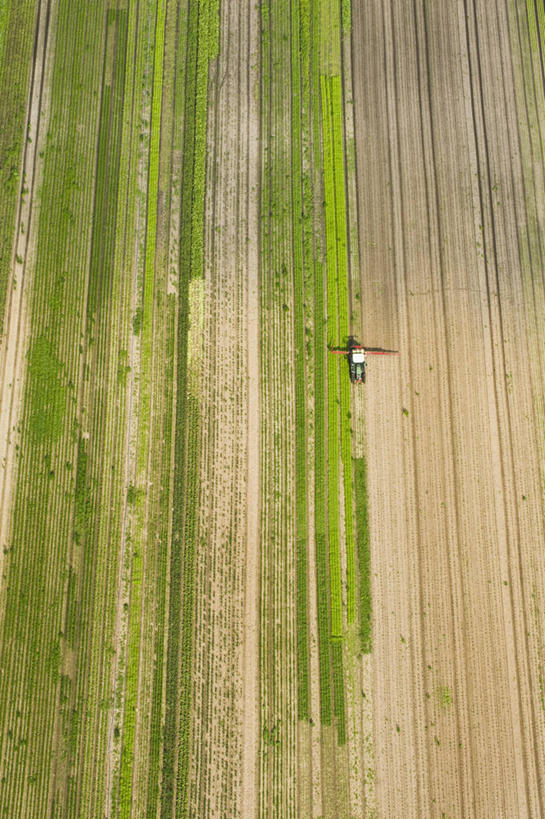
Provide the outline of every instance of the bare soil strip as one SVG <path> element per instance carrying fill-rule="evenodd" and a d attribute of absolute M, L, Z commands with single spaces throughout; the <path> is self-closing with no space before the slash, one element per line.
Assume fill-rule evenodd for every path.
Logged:
<path fill-rule="evenodd" d="M 365 344 L 401 349 L 400 361 L 373 359 L 365 392 L 374 611 L 374 688 L 377 812 L 381 815 L 419 816 L 541 815 L 543 762 L 535 751 L 543 735 L 540 650 L 544 625 L 532 602 L 543 593 L 543 513 L 538 442 L 543 430 L 543 415 L 536 413 L 544 375 L 531 361 L 533 312 L 543 311 L 542 290 L 524 283 L 539 275 L 541 261 L 531 254 L 525 270 L 521 225 L 532 225 L 528 184 L 542 190 L 542 157 L 534 156 L 534 171 L 524 169 L 524 143 L 530 143 L 521 74 L 525 51 L 523 23 L 505 3 L 459 2 L 456 7 L 415 1 L 408 6 L 374 2 L 355 6 L 353 41 L 362 296 L 362 337 Z"/>
<path fill-rule="evenodd" d="M 205 816 L 251 816 L 257 813 L 257 757 L 259 733 L 259 631 L 259 468 L 258 229 L 257 218 L 259 153 L 257 149 L 259 122 L 258 99 L 258 9 L 251 1 L 238 4 L 220 4 L 220 52 L 210 69 L 204 263 L 204 281 L 191 283 L 203 288 L 190 299 L 192 314 L 201 327 L 189 336 L 190 356 L 200 356 L 198 387 L 201 398 L 201 470 L 195 580 L 196 587 L 195 642 L 192 705 L 192 753 L 190 777 L 190 812 Z"/>

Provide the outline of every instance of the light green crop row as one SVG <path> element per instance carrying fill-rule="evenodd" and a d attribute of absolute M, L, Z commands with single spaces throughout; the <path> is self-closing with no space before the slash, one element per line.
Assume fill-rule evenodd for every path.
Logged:
<path fill-rule="evenodd" d="M 526 0 L 528 27 L 529 37 L 532 54 L 539 60 L 541 49 L 545 44 L 545 9 L 542 3 L 535 3 L 534 0 Z"/>
<path fill-rule="evenodd" d="M 327 361 L 327 385 L 328 428 L 327 447 L 328 469 L 328 532 L 331 608 L 331 638 L 340 639 L 343 633 L 342 614 L 341 564 L 339 530 L 340 526 L 338 493 L 339 489 L 339 358 L 333 355 Z M 327 305 L 328 347 L 339 346 L 337 222 L 335 192 L 335 170 L 334 135 L 332 126 L 330 84 L 328 78 L 321 75 L 323 159 L 326 238 Z"/>
<path fill-rule="evenodd" d="M 350 333 L 349 310 L 348 302 L 349 274 L 347 248 L 347 213 L 345 187 L 345 166 L 344 147 L 343 106 L 341 78 L 337 75 L 329 78 L 333 144 L 336 230 L 339 331 L 339 343 L 346 346 Z M 343 373 L 340 384 L 340 416 L 341 456 L 343 468 L 344 503 L 347 564 L 347 623 L 353 623 L 355 616 L 356 584 L 355 557 L 353 527 L 353 506 L 350 413 L 350 387 L 347 374 Z"/>
<path fill-rule="evenodd" d="M 321 139 L 321 115 L 322 111 L 320 88 L 321 52 L 321 31 L 320 26 L 321 0 L 311 0 L 311 73 L 310 84 L 312 91 L 312 174 L 311 185 L 314 190 L 320 190 L 319 205 L 315 204 L 313 245 L 315 249 L 313 262 L 314 284 L 314 368 L 315 436 L 314 489 L 316 568 L 318 623 L 318 639 L 320 686 L 320 703 L 321 721 L 323 725 L 330 725 L 332 721 L 331 668 L 329 575 L 329 555 L 327 539 L 327 463 L 326 454 L 327 436 L 325 415 L 327 411 L 326 390 L 326 375 L 328 363 L 327 342 L 327 324 L 324 319 L 326 307 L 326 293 L 323 257 L 323 243 L 320 230 L 322 211 L 323 162 Z"/>
<path fill-rule="evenodd" d="M 59 689 L 66 697 L 72 686 L 63 670 L 63 650 L 70 648 L 64 638 L 64 603 L 66 587 L 74 587 L 75 577 L 69 559 L 74 550 L 72 539 L 79 414 L 78 397 L 82 360 L 80 347 L 85 329 L 84 311 L 92 208 L 93 182 L 105 12 L 104 4 L 59 3 L 56 46 L 52 82 L 50 130 L 46 149 L 32 292 L 28 300 L 29 320 L 32 336 L 24 403 L 14 508 L 13 536 L 5 566 L 6 572 L 1 664 L 4 671 L 0 685 L 0 720 L 10 738 L 3 753 L 7 771 L 28 771 L 24 777 L 8 775 L 1 780 L 0 801 L 8 815 L 45 815 L 50 808 L 53 765 L 57 762 L 52 751 L 55 732 L 63 723 L 57 710 Z M 58 790 L 66 791 L 65 745 L 58 746 Z M 86 666 L 85 648 L 79 641 L 75 654 L 68 650 L 77 669 Z M 83 717 L 80 700 L 71 700 L 75 724 Z M 40 403 L 44 417 L 36 435 Z M 23 78 L 27 68 L 12 61 Z M 23 49 L 16 57 L 20 61 L 30 54 Z M 85 44 L 85 28 L 93 32 Z M 18 100 L 24 116 L 24 96 Z M 18 690 L 17 704 L 11 692 Z M 39 389 L 44 381 L 48 384 L 45 391 Z M 61 735 L 60 743 L 72 740 Z M 80 128 L 68 127 L 75 120 Z M 64 394 L 56 392 L 59 382 Z M 82 633 L 86 620 L 80 619 Z M 67 623 L 67 632 L 76 630 Z M 15 14 L 9 24 L 18 22 Z"/>

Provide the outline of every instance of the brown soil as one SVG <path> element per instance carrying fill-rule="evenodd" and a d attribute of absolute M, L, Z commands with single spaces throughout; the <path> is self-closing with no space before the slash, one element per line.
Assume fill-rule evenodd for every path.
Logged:
<path fill-rule="evenodd" d="M 190 800 L 195 816 L 252 816 L 258 812 L 257 760 L 259 736 L 259 461 L 258 230 L 257 220 L 259 152 L 257 148 L 259 121 L 257 74 L 259 17 L 256 5 L 249 2 L 221 5 L 219 58 L 211 68 L 210 87 L 216 90 L 209 103 L 207 184 L 202 334 L 191 342 L 195 346 L 203 341 L 201 370 L 210 376 L 199 384 L 202 423 L 200 447 L 201 478 L 195 598 L 196 602 L 192 710 L 192 734 L 194 741 L 190 779 Z"/>
<path fill-rule="evenodd" d="M 538 354 L 543 300 L 540 265 L 524 256 L 522 232 L 542 229 L 532 222 L 529 191 L 542 204 L 543 163 L 524 169 L 524 145 L 532 140 L 521 112 L 524 102 L 514 18 L 503 2 L 391 3 L 373 0 L 354 5 L 353 39 L 363 344 L 401 350 L 400 358 L 370 358 L 364 404 L 372 558 L 374 707 L 377 813 L 382 816 L 523 816 L 543 813 L 543 757 L 536 751 L 543 743 L 544 721 L 540 683 L 542 678 L 543 592 L 543 371 Z"/>

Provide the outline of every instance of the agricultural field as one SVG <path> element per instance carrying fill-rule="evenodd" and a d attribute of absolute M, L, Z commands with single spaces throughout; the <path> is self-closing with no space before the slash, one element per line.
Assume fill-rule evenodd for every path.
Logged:
<path fill-rule="evenodd" d="M 545 265 L 545 11 L 535 0 L 138 0 L 0 0 L 0 805 L 5 817 L 323 817 L 538 817 L 545 812 Z M 367 358 L 367 383 L 351 383 L 345 350 L 353 343 L 400 354 Z"/>

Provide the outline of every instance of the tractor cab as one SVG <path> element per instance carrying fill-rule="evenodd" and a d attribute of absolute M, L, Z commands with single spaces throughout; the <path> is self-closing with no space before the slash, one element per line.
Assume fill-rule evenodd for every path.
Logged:
<path fill-rule="evenodd" d="M 365 383 L 365 369 L 366 365 L 365 356 L 365 352 L 363 347 L 351 347 L 349 355 L 350 377 L 352 383 Z"/>

